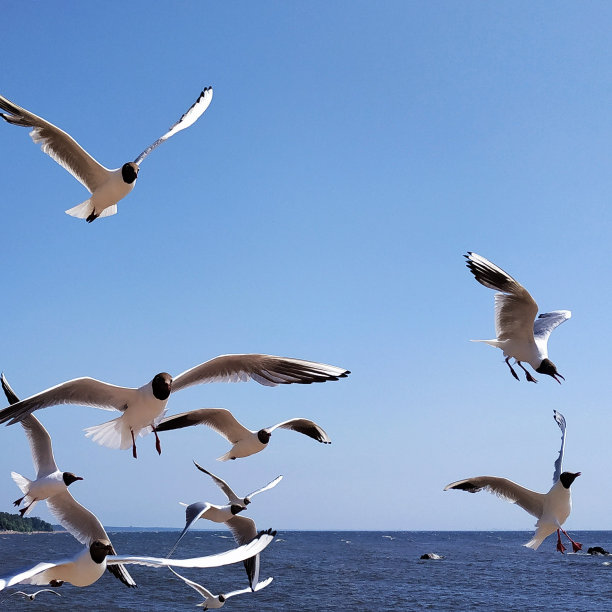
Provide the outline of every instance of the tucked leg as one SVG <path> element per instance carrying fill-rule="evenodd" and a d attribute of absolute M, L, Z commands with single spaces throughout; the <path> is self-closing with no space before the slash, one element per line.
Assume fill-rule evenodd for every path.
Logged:
<path fill-rule="evenodd" d="M 137 453 L 136 449 L 135 438 L 133 430 L 131 430 L 131 434 L 133 443 L 133 458 L 137 459 Z"/>
<path fill-rule="evenodd" d="M 506 357 L 505 361 L 509 368 L 513 376 L 516 380 L 520 380 L 516 372 L 509 362 L 510 357 Z"/>
<path fill-rule="evenodd" d="M 562 543 L 561 540 L 560 535 L 560 531 L 561 530 L 557 529 L 557 535 L 558 537 L 556 549 L 563 554 L 566 549 Z"/>
<path fill-rule="evenodd" d="M 525 373 L 526 375 L 526 379 L 530 382 L 537 383 L 537 379 L 534 378 L 530 373 L 522 364 L 519 360 L 517 363 Z"/>
<path fill-rule="evenodd" d="M 25 497 L 24 495 L 23 497 L 18 499 L 13 502 L 14 506 L 19 506 L 21 502 L 22 502 Z"/>

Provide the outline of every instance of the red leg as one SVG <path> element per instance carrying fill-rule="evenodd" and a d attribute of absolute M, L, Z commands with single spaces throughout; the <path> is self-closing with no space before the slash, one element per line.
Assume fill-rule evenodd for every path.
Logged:
<path fill-rule="evenodd" d="M 135 440 L 134 434 L 133 430 L 131 430 L 131 434 L 133 443 L 133 458 L 137 459 L 137 454 Z"/>
<path fill-rule="evenodd" d="M 569 540 L 570 541 L 572 545 L 573 551 L 575 553 L 582 549 L 582 544 L 574 541 L 565 530 L 561 529 L 561 530 Z"/>
<path fill-rule="evenodd" d="M 561 530 L 557 529 L 557 534 L 558 538 L 557 543 L 557 551 L 561 552 L 563 554 L 566 549 L 563 545 L 561 541 L 560 535 L 560 531 Z"/>
<path fill-rule="evenodd" d="M 157 432 L 154 426 L 152 426 L 152 429 L 155 436 L 156 442 L 156 449 L 159 455 L 161 455 L 161 445 L 160 440 L 158 436 Z"/>

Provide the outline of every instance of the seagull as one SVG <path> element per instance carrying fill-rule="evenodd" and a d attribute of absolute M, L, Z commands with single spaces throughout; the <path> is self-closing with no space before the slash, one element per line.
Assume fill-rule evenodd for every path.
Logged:
<path fill-rule="evenodd" d="M 45 499 L 51 512 L 67 531 L 71 533 L 79 542 L 85 545 L 89 545 L 96 539 L 110 541 L 104 528 L 96 516 L 77 502 L 67 489 L 67 485 L 63 487 L 55 487 L 59 489 L 45 498 L 40 496 L 41 487 L 35 488 L 31 485 L 29 491 L 23 499 L 36 496 L 27 508 L 20 510 L 22 515 L 30 510 L 36 502 Z M 29 441 L 34 463 L 39 474 L 38 479 L 33 484 L 38 483 L 41 478 L 40 474 L 45 471 L 44 466 L 47 465 L 47 471 L 54 467 L 54 473 L 58 471 L 54 459 L 51 439 L 47 431 L 34 415 L 30 415 L 21 421 Z M 129 587 L 137 587 L 126 568 L 120 565 L 108 567 L 109 571 L 124 584 Z M 5 394 L 11 404 L 19 401 L 3 374 L 0 374 L 0 381 Z M 22 501 L 17 499 L 15 505 Z M 113 548 L 112 555 L 116 554 Z"/>
<path fill-rule="evenodd" d="M 196 605 L 206 610 L 211 609 L 217 609 L 223 607 L 226 600 L 234 596 L 254 592 L 261 590 L 267 586 L 272 582 L 273 578 L 270 577 L 263 581 L 257 583 L 253 589 L 247 588 L 242 589 L 223 594 L 214 595 L 203 586 L 186 578 L 169 567 L 169 570 L 204 597 L 204 601 Z"/>
<path fill-rule="evenodd" d="M 107 539 L 96 540 L 79 553 L 69 558 L 51 562 L 42 562 L 31 568 L 0 576 L 0 591 L 9 586 L 21 583 L 58 587 L 67 582 L 79 587 L 89 586 L 98 580 L 108 566 L 135 564 L 153 567 L 163 567 L 204 568 L 217 567 L 238 562 L 258 554 L 272 541 L 276 532 L 271 530 L 255 533 L 255 538 L 248 543 L 235 549 L 204 557 L 185 559 L 171 559 L 137 556 L 117 556 L 113 554 L 113 547 Z"/>
<path fill-rule="evenodd" d="M 229 505 L 238 505 L 245 509 L 247 505 L 251 503 L 251 498 L 260 493 L 268 490 L 274 487 L 281 481 L 284 476 L 280 475 L 263 487 L 251 493 L 244 497 L 237 496 L 228 484 L 222 479 L 203 468 L 195 460 L 194 463 L 197 469 L 210 476 L 213 480 L 221 489 L 227 497 Z"/>
<path fill-rule="evenodd" d="M 116 386 L 91 378 L 77 378 L 57 385 L 19 402 L 0 411 L 0 423 L 14 424 L 36 410 L 54 405 L 69 404 L 91 406 L 107 410 L 117 410 L 123 414 L 118 418 L 86 429 L 86 435 L 101 445 L 117 449 L 132 449 L 133 458 L 137 458 L 135 439 L 137 435 L 145 436 L 151 430 L 155 435 L 157 452 L 161 455 L 161 446 L 156 430 L 165 413 L 168 399 L 171 393 L 197 384 L 215 382 L 235 382 L 253 380 L 265 386 L 296 383 L 305 384 L 335 380 L 348 376 L 349 371 L 335 366 L 297 359 L 260 354 L 237 354 L 219 356 L 189 369 L 175 377 L 165 372 L 158 373 L 152 380 L 139 388 L 129 388 Z"/>
<path fill-rule="evenodd" d="M 484 489 L 519 506 L 538 519 L 534 536 L 525 546 L 532 549 L 536 550 L 546 537 L 557 531 L 557 550 L 562 553 L 566 550 L 561 541 L 560 530 L 568 538 L 572 545 L 573 552 L 581 551 L 582 545 L 574 541 L 561 526 L 568 518 L 572 508 L 570 487 L 574 481 L 582 473 L 561 472 L 564 452 L 566 423 L 562 414 L 555 410 L 554 418 L 562 432 L 561 448 L 555 464 L 553 478 L 553 486 L 546 494 L 538 493 L 525 488 L 507 479 L 489 476 L 483 476 L 457 481 L 446 486 L 444 490 L 456 489 L 475 493 Z"/>
<path fill-rule="evenodd" d="M 500 292 L 495 294 L 495 322 L 497 338 L 490 340 L 475 340 L 501 349 L 506 357 L 505 361 L 514 377 L 519 380 L 517 373 L 509 362 L 510 357 L 514 358 L 517 365 L 522 368 L 529 382 L 538 382 L 520 362 L 528 362 L 536 372 L 551 376 L 561 385 L 559 378 L 566 380 L 558 372 L 553 362 L 548 359 L 547 343 L 551 332 L 562 323 L 571 317 L 571 311 L 559 310 L 541 314 L 536 318 L 538 306 L 528 291 L 507 273 L 485 258 L 473 252 L 468 252 L 466 256 L 468 267 L 480 284 Z"/>
<path fill-rule="evenodd" d="M 37 472 L 37 479 L 33 481 L 15 472 L 11 472 L 11 476 L 24 495 L 13 502 L 16 507 L 22 503 L 26 504 L 18 511 L 23 516 L 30 513 L 38 501 L 44 500 L 66 491 L 73 482 L 84 479 L 70 472 L 63 472 L 58 469 L 54 459 L 50 436 L 44 427 L 35 416 L 28 416 L 20 422 L 27 436 L 35 468 Z M 19 401 L 3 374 L 0 374 L 0 382 L 9 402 L 13 404 Z"/>
<path fill-rule="evenodd" d="M 291 419 L 257 431 L 249 430 L 236 420 L 229 410 L 217 408 L 207 408 L 186 412 L 163 419 L 156 429 L 160 432 L 202 424 L 207 425 L 228 440 L 233 446 L 227 453 L 216 460 L 223 461 L 232 460 L 252 455 L 265 449 L 270 439 L 272 433 L 276 428 L 290 429 L 306 435 L 324 444 L 330 444 L 331 440 L 323 429 L 311 420 L 300 418 Z"/>
<path fill-rule="evenodd" d="M 23 597 L 32 601 L 41 593 L 45 592 L 49 592 L 61 597 L 61 594 L 51 589 L 42 589 L 30 594 L 21 591 L 17 591 L 11 594 L 11 596 L 16 595 L 23 595 Z"/>
<path fill-rule="evenodd" d="M 73 175 L 92 194 L 89 199 L 65 212 L 69 215 L 83 219 L 90 223 L 99 217 L 107 217 L 117 213 L 117 202 L 130 193 L 134 187 L 139 173 L 140 164 L 153 149 L 173 135 L 195 123 L 212 102 L 213 91 L 211 87 L 205 87 L 196 101 L 182 117 L 162 136 L 149 146 L 132 162 L 125 162 L 121 168 L 112 170 L 103 166 L 91 156 L 68 134 L 53 124 L 0 96 L 0 108 L 8 114 L 0 113 L 0 117 L 14 125 L 32 128 L 30 135 L 35 144 L 40 144 L 43 151 Z"/>
<path fill-rule="evenodd" d="M 186 525 L 167 556 L 171 556 L 190 527 L 200 518 L 219 523 L 223 523 L 230 529 L 236 543 L 241 546 L 249 542 L 258 534 L 254 521 L 250 518 L 236 516 L 246 508 L 240 504 L 234 504 L 223 506 L 214 505 L 207 502 L 196 502 L 189 505 L 179 502 L 186 507 Z M 251 589 L 254 589 L 253 585 L 257 585 L 259 578 L 259 554 L 244 560 L 244 564 Z"/>

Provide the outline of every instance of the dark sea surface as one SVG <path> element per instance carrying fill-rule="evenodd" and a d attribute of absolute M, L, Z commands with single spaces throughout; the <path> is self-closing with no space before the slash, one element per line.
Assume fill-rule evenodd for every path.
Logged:
<path fill-rule="evenodd" d="M 566 610 L 581 611 L 612 610 L 612 557 L 589 555 L 585 552 L 562 555 L 555 551 L 555 537 L 549 537 L 536 552 L 521 546 L 531 538 L 531 532 L 311 532 L 290 531 L 278 533 L 277 540 L 262 553 L 261 579 L 274 576 L 272 584 L 259 592 L 229 599 L 223 608 L 228 611 L 323 611 L 480 610 L 531 611 Z M 128 569 L 138 584 L 138 589 L 128 589 L 107 572 L 97 583 L 84 589 L 66 585 L 58 589 L 62 598 L 44 592 L 33 602 L 8 594 L 18 590 L 32 592 L 42 587 L 19 585 L 0 592 L 0 609 L 14 610 L 135 611 L 155 611 L 196 610 L 201 597 L 167 570 L 131 565 Z M 0 535 L 0 575 L 29 564 L 61 558 L 78 551 L 80 545 L 69 534 Z M 165 556 L 177 536 L 177 532 L 109 532 L 118 554 Z M 216 593 L 246 587 L 246 575 L 241 564 L 215 569 L 178 571 Z M 174 556 L 178 558 L 206 555 L 233 547 L 233 541 L 226 532 L 194 532 L 187 534 Z M 612 532 L 584 532 L 571 533 L 586 548 L 598 545 L 612 551 Z M 432 552 L 445 556 L 443 560 L 419 560 L 420 554 Z"/>

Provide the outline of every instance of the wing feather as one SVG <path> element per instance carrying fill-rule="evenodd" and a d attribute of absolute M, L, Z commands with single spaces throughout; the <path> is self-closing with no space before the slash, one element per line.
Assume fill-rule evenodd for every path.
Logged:
<path fill-rule="evenodd" d="M 230 411 L 225 409 L 209 408 L 205 408 L 186 412 L 164 418 L 157 427 L 157 431 L 165 431 L 204 424 L 208 426 L 233 444 L 251 432 L 237 421 Z"/>
<path fill-rule="evenodd" d="M 554 466 L 553 483 L 554 484 L 559 480 L 562 472 L 562 465 L 564 453 L 565 440 L 566 432 L 566 422 L 564 417 L 559 411 L 553 410 L 554 418 L 562 432 L 561 445 L 558 457 L 555 462 Z"/>
<path fill-rule="evenodd" d="M 12 424 L 18 422 L 28 415 L 37 410 L 55 405 L 70 404 L 95 407 L 100 409 L 124 411 L 136 394 L 138 390 L 112 385 L 92 378 L 84 377 L 62 383 L 16 403 L 0 411 L 0 424 L 8 421 Z"/>
<path fill-rule="evenodd" d="M 262 354 L 235 354 L 219 356 L 183 372 L 173 379 L 172 388 L 173 392 L 197 384 L 216 382 L 235 382 L 253 380 L 265 386 L 273 386 L 292 383 L 307 384 L 315 382 L 323 382 L 346 377 L 350 372 L 342 368 L 320 363 L 290 358 L 285 358 Z"/>
<path fill-rule="evenodd" d="M 454 482 L 446 486 L 444 490 L 456 489 L 463 490 L 474 493 L 484 489 L 510 502 L 518 505 L 536 518 L 540 518 L 542 514 L 545 495 L 527 489 L 508 479 L 490 476 L 481 476 Z"/>
<path fill-rule="evenodd" d="M 324 430 L 314 422 L 308 419 L 302 418 L 294 418 L 278 424 L 268 429 L 269 433 L 270 432 L 277 428 L 289 429 L 306 435 L 322 443 L 330 444 L 331 440 Z"/>
<path fill-rule="evenodd" d="M 41 145 L 42 151 L 67 170 L 92 193 L 96 189 L 108 179 L 110 171 L 99 163 L 90 155 L 68 134 L 56 126 L 10 101 L 0 95 L 0 108 L 10 114 L 0 114 L 10 124 L 32 128 L 30 135 L 34 142 Z"/>

